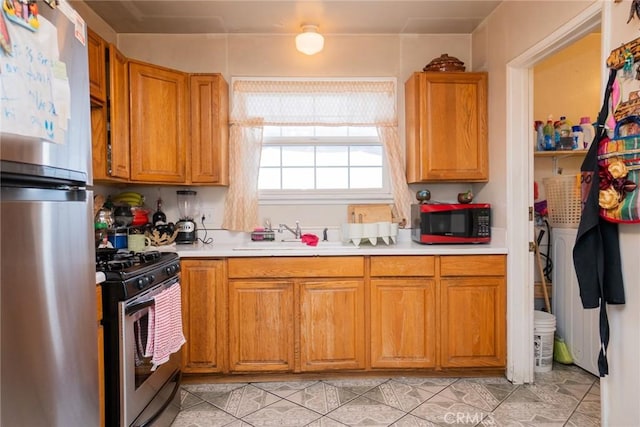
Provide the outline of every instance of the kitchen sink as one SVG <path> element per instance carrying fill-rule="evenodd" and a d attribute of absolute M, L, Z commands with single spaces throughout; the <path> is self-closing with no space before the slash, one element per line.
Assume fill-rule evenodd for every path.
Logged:
<path fill-rule="evenodd" d="M 236 251 L 317 251 L 328 250 L 351 249 L 357 248 L 353 244 L 340 242 L 341 241 L 321 241 L 315 246 L 306 245 L 300 241 L 252 241 L 244 243 L 242 245 L 232 248 Z"/>

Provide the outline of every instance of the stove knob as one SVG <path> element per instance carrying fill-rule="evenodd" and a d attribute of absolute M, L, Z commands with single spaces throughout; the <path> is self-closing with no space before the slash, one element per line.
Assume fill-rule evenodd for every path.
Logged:
<path fill-rule="evenodd" d="M 141 290 L 145 287 L 145 278 L 147 282 L 148 285 L 148 278 L 147 280 L 146 277 L 139 277 L 136 284 L 138 289 Z"/>
<path fill-rule="evenodd" d="M 150 274 L 152 275 L 149 275 L 149 281 L 150 283 L 154 283 L 156 279 L 156 278 L 154 274 Z"/>

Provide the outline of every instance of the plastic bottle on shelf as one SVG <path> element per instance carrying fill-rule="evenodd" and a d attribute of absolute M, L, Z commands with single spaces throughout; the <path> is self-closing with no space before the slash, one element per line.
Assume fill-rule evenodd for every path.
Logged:
<path fill-rule="evenodd" d="M 560 116 L 560 121 L 559 119 L 560 125 L 560 131 L 561 137 L 566 137 L 570 136 L 572 128 L 572 123 L 565 117 L 567 116 Z"/>
<path fill-rule="evenodd" d="M 555 150 L 555 132 L 553 124 L 552 119 L 548 119 L 543 129 L 544 139 L 544 145 L 543 149 L 547 151 Z"/>
<path fill-rule="evenodd" d="M 574 150 L 578 149 L 582 149 L 584 145 L 584 134 L 582 130 L 581 126 L 577 125 L 573 126 L 572 127 L 572 131 L 571 133 L 573 142 L 572 143 L 572 149 Z"/>
<path fill-rule="evenodd" d="M 545 143 L 544 140 L 544 124 L 541 120 L 536 120 L 534 123 L 534 128 L 536 132 L 536 140 L 535 149 L 536 151 L 540 151 L 544 150 Z"/>
<path fill-rule="evenodd" d="M 570 150 L 573 142 L 571 134 L 572 130 L 570 122 L 566 118 L 566 116 L 560 116 L 560 119 L 556 122 L 554 124 L 556 139 L 556 150 Z"/>
<path fill-rule="evenodd" d="M 595 137 L 595 129 L 591 122 L 590 117 L 586 116 L 585 117 L 581 117 L 580 122 L 580 126 L 583 132 L 584 138 L 583 146 L 579 148 L 588 149 L 593 141 Z"/>

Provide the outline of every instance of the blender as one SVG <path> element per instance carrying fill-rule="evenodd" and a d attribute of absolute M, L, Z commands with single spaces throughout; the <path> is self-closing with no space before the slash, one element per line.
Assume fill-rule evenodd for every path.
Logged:
<path fill-rule="evenodd" d="M 196 198 L 197 192 L 192 190 L 177 190 L 177 199 L 180 218 L 176 225 L 178 231 L 175 242 L 178 244 L 191 244 L 197 242 L 196 229 L 196 224 L 194 220 L 197 213 L 196 211 L 197 207 Z"/>

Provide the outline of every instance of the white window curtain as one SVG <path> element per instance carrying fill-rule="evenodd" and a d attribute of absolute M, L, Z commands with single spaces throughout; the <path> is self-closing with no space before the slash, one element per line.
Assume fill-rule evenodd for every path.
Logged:
<path fill-rule="evenodd" d="M 227 195 L 222 227 L 229 230 L 250 231 L 258 224 L 258 178 L 262 140 L 262 126 L 376 126 L 385 150 L 393 189 L 395 209 L 400 218 L 408 219 L 410 206 L 413 197 L 407 185 L 404 173 L 403 160 L 397 128 L 396 89 L 395 80 L 335 80 L 242 80 L 232 82 L 232 109 L 230 117 L 230 184 Z"/>

